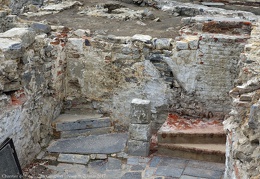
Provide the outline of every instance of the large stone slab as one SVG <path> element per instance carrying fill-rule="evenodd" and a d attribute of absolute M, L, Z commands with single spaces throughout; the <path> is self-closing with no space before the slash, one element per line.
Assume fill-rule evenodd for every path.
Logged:
<path fill-rule="evenodd" d="M 115 134 L 110 134 L 94 136 L 82 137 L 73 138 L 65 139 L 60 139 L 52 143 L 47 149 L 47 151 L 55 153 L 64 153 L 85 154 L 108 154 L 122 152 L 125 148 L 128 136 L 124 133 L 119 133 Z"/>

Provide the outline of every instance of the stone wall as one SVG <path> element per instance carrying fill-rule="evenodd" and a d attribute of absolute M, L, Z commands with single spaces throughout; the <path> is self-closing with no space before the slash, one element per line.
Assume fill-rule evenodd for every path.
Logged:
<path fill-rule="evenodd" d="M 0 33 L 4 32 L 14 27 L 16 27 L 19 22 L 17 21 L 19 21 L 17 16 L 15 15 L 10 15 L 8 11 L 4 10 L 0 10 Z"/>
<path fill-rule="evenodd" d="M 87 30 L 76 30 L 68 39 L 66 46 L 66 51 L 68 55 L 67 62 L 66 94 L 67 98 L 67 104 L 73 104 L 80 99 L 84 99 L 92 104 L 92 106 L 102 113 L 111 114 L 112 120 L 116 126 L 123 126 L 127 128 L 130 122 L 129 115 L 130 103 L 133 98 L 147 99 L 151 101 L 153 129 L 157 129 L 164 122 L 169 111 L 192 117 L 210 118 L 214 117 L 222 120 L 226 114 L 230 111 L 231 101 L 228 93 L 234 86 L 234 81 L 238 74 L 238 63 L 239 57 L 244 48 L 251 30 L 251 22 L 232 18 L 210 18 L 196 17 L 183 19 L 183 27 L 181 30 L 181 35 L 176 41 L 170 38 L 153 38 L 147 35 L 135 35 L 131 37 L 101 36 L 87 37 Z M 212 31 L 211 25 L 214 25 L 216 32 Z"/>
<path fill-rule="evenodd" d="M 259 143 L 260 131 L 259 115 L 260 107 L 259 109 L 260 89 L 259 81 L 260 45 L 260 19 L 258 19 L 254 24 L 249 42 L 246 46 L 243 54 L 241 54 L 239 63 L 240 65 L 240 71 L 239 76 L 236 81 L 237 86 L 229 93 L 233 99 L 233 107 L 229 118 L 224 122 L 227 133 L 227 139 L 226 178 L 249 178 L 256 179 L 260 177 L 260 170 L 259 166 L 260 160 L 260 147 Z"/>
<path fill-rule="evenodd" d="M 35 156 L 49 141 L 52 130 L 50 124 L 53 119 L 59 115 L 62 105 L 62 100 L 64 96 L 63 83 L 64 75 L 59 71 L 64 71 L 65 54 L 62 46 L 52 45 L 52 40 L 48 38 L 46 34 L 37 34 L 33 29 L 27 28 L 15 28 L 0 34 L 0 71 L 1 75 L 0 84 L 0 95 L 1 101 L 0 106 L 1 110 L 0 115 L 0 143 L 8 137 L 13 138 L 18 155 L 18 157 L 22 165 L 27 163 L 32 160 Z"/>

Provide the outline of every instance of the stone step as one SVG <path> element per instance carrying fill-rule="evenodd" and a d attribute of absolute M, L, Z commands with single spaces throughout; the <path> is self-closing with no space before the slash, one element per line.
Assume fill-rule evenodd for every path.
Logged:
<path fill-rule="evenodd" d="M 61 131 L 60 134 L 59 138 L 66 138 L 82 136 L 97 135 L 105 134 L 110 133 L 112 132 L 114 128 L 112 127 L 103 127 L 101 128 L 84 129 L 80 130 L 65 131 Z"/>
<path fill-rule="evenodd" d="M 176 144 L 180 143 L 193 144 L 225 144 L 226 142 L 226 136 L 224 131 L 222 122 L 219 120 L 212 120 L 192 119 L 188 119 L 182 118 L 177 115 L 171 113 L 166 121 L 159 130 L 157 134 L 158 138 L 158 143 L 163 143 Z"/>
<path fill-rule="evenodd" d="M 128 136 L 126 133 L 116 133 L 112 134 L 108 134 L 100 135 L 88 136 L 86 137 L 84 136 L 72 138 L 63 139 L 59 139 L 51 142 L 47 149 L 47 152 L 52 153 L 76 154 L 111 154 L 120 153 L 124 151 L 125 149 Z"/>
<path fill-rule="evenodd" d="M 53 122 L 52 125 L 55 131 L 59 132 L 62 131 L 67 131 L 80 130 L 98 128 L 102 128 L 109 127 L 111 126 L 110 119 L 109 117 L 103 117 L 103 115 L 101 114 L 87 114 L 83 115 L 71 114 L 62 114 L 56 118 Z M 81 132 L 83 131 L 79 131 L 77 132 Z"/>
<path fill-rule="evenodd" d="M 159 154 L 173 157 L 177 157 L 191 159 L 207 161 L 212 162 L 225 163 L 225 144 L 169 144 L 162 143 L 158 144 L 158 152 Z"/>

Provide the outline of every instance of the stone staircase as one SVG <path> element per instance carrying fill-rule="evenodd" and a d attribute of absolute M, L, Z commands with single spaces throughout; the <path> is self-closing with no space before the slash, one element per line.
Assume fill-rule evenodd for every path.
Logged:
<path fill-rule="evenodd" d="M 199 160 L 214 162 L 225 163 L 225 148 L 226 136 L 224 132 L 222 123 L 218 120 L 209 119 L 205 120 L 199 119 L 187 119 L 181 118 L 177 115 L 173 114 L 170 114 L 165 122 L 160 129 L 157 134 L 158 138 L 158 153 L 164 155 L 174 157 L 178 157 Z"/>
<path fill-rule="evenodd" d="M 124 133 L 113 133 L 114 130 L 109 116 L 105 114 L 100 114 L 99 111 L 92 107 L 92 105 L 87 102 L 85 103 L 79 100 L 75 100 L 65 105 L 63 113 L 58 116 L 52 123 L 53 132 L 54 140 L 51 141 L 44 154 L 42 159 L 50 160 L 55 163 L 55 162 L 76 163 L 87 164 L 89 160 L 104 160 L 108 158 L 112 154 L 116 155 L 117 154 L 119 155 L 124 152 L 128 135 Z M 86 159 L 88 160 L 81 161 L 81 159 Z"/>
<path fill-rule="evenodd" d="M 112 126 L 111 128 L 110 118 L 108 117 L 103 117 L 102 114 L 95 114 L 91 113 L 93 114 L 79 114 L 81 115 L 75 114 L 61 114 L 52 124 L 53 129 L 55 138 L 65 138 L 83 136 L 95 135 L 104 134 L 112 132 L 113 128 Z"/>

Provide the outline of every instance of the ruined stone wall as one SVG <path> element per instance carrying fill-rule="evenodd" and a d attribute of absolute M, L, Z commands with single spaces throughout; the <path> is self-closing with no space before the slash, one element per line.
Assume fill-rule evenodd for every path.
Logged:
<path fill-rule="evenodd" d="M 0 84 L 0 96 L 1 100 L 0 105 L 0 143 L 8 137 L 13 139 L 21 164 L 23 165 L 32 160 L 42 147 L 48 144 L 52 130 L 50 123 L 59 114 L 62 107 L 62 100 L 64 95 L 63 84 L 64 75 L 60 72 L 64 70 L 65 53 L 62 46 L 51 45 L 52 40 L 48 38 L 46 34 L 38 34 L 30 28 L 15 28 L 0 34 L 0 71 L 1 75 Z"/>
<path fill-rule="evenodd" d="M 66 44 L 66 51 L 68 55 L 67 66 L 66 91 L 67 103 L 76 105 L 75 101 L 79 101 L 82 98 L 91 103 L 99 112 L 111 114 L 112 120 L 116 126 L 123 126 L 127 127 L 130 121 L 129 116 L 130 103 L 133 98 L 147 99 L 151 101 L 152 111 L 153 129 L 157 128 L 164 122 L 169 111 L 189 116 L 207 118 L 215 117 L 221 120 L 230 111 L 231 101 L 228 93 L 234 86 L 234 81 L 238 74 L 238 62 L 240 54 L 243 50 L 251 30 L 251 22 L 232 18 L 224 20 L 220 18 L 208 18 L 196 17 L 183 19 L 184 27 L 181 31 L 181 36 L 175 41 L 170 38 L 153 38 L 147 35 L 135 35 L 132 37 L 100 36 L 94 36 L 93 38 L 86 36 L 87 32 L 83 30 L 75 31 Z M 215 25 L 215 33 L 209 27 Z"/>
<path fill-rule="evenodd" d="M 260 147 L 259 143 L 260 131 L 259 111 L 260 111 L 259 105 L 260 93 L 259 73 L 260 53 L 260 18 L 254 24 L 248 45 L 246 45 L 244 53 L 241 54 L 240 61 L 241 70 L 237 79 L 237 85 L 230 93 L 233 99 L 233 107 L 229 118 L 224 122 L 227 133 L 226 173 L 225 178 L 249 178 L 256 179 L 260 177 L 260 170 L 259 166 L 260 162 Z"/>

